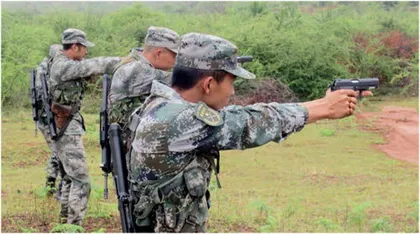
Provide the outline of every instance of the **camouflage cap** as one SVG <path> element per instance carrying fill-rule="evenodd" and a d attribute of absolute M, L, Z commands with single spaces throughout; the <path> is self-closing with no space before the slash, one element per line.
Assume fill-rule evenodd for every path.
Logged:
<path fill-rule="evenodd" d="M 161 27 L 156 27 L 152 26 L 148 28 L 146 37 L 145 38 L 145 45 L 153 46 L 158 47 L 163 47 L 168 49 L 174 52 L 175 53 L 177 53 L 179 45 L 180 39 L 179 35 L 174 31 L 170 29 Z"/>
<path fill-rule="evenodd" d="M 81 30 L 72 28 L 68 28 L 70 29 L 66 29 L 62 34 L 62 44 L 68 44 L 79 43 L 87 47 L 91 47 L 95 46 L 95 44 L 90 42 L 86 39 L 86 33 Z"/>
<path fill-rule="evenodd" d="M 63 48 L 62 45 L 58 44 L 54 44 L 50 46 L 49 53 L 49 57 L 55 57 L 60 51 Z"/>
<path fill-rule="evenodd" d="M 255 79 L 255 75 L 237 65 L 237 55 L 238 49 L 234 44 L 222 38 L 211 35 L 198 33 L 189 33 L 182 36 L 181 42 L 174 66 L 178 66 L 208 70 L 223 70 L 236 76 L 247 79 Z"/>

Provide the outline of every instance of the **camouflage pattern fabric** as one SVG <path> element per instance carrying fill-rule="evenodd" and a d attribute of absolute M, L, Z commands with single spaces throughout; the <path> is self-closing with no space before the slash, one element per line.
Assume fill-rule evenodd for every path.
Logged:
<path fill-rule="evenodd" d="M 82 225 L 82 220 L 87 210 L 87 205 L 91 190 L 90 180 L 88 172 L 88 168 L 85 157 L 85 152 L 81 136 L 81 133 L 76 134 L 80 129 L 81 116 L 79 114 L 74 117 L 70 125 L 63 136 L 56 142 L 59 162 L 61 165 L 62 180 L 64 181 L 61 191 L 61 201 L 60 222 L 63 223 Z"/>
<path fill-rule="evenodd" d="M 172 73 L 154 68 L 150 62 L 140 53 L 134 49 L 133 49 L 129 56 L 134 60 L 119 67 L 116 71 L 113 76 L 109 97 L 109 118 L 111 123 L 115 122 L 119 123 L 122 127 L 126 124 L 130 116 L 134 109 L 143 103 L 146 98 L 150 93 L 151 84 L 154 79 L 168 84 Z"/>
<path fill-rule="evenodd" d="M 95 46 L 95 44 L 91 42 L 89 42 L 86 38 L 86 33 L 81 30 L 72 28 L 68 28 L 70 29 L 66 29 L 62 34 L 62 44 L 73 44 L 78 43 L 83 45 L 87 47 L 91 47 Z"/>
<path fill-rule="evenodd" d="M 70 59 L 63 54 L 59 54 L 54 59 L 54 61 L 51 67 L 51 72 L 49 82 L 49 86 L 53 97 L 53 101 L 64 105 L 68 105 L 80 101 L 85 87 L 85 79 L 89 79 L 93 75 L 111 74 L 122 59 L 118 57 L 101 57 L 89 59 L 85 59 L 80 61 Z"/>
<path fill-rule="evenodd" d="M 57 152 L 57 156 L 62 169 L 61 171 L 64 182 L 61 192 L 62 193 L 60 218 L 62 223 L 75 224 L 80 225 L 87 209 L 87 205 L 91 189 L 87 164 L 85 158 L 85 152 L 81 136 L 85 133 L 83 123 L 83 119 L 80 113 L 76 113 L 71 120 L 62 137 L 56 142 Z M 51 69 L 49 82 L 54 102 L 65 105 L 69 105 L 81 100 L 84 89 L 84 80 L 93 75 L 99 75 L 112 72 L 121 59 L 117 57 L 102 57 L 78 61 L 70 59 L 63 54 L 59 54 L 54 59 Z"/>
<path fill-rule="evenodd" d="M 55 147 L 53 147 L 53 143 L 50 136 L 48 125 L 45 124 L 40 121 L 37 124 L 38 129 L 41 131 L 51 152 L 51 154 L 47 162 L 46 170 L 47 174 L 47 181 L 49 179 L 48 178 L 52 178 L 56 179 L 58 177 L 59 173 L 59 164 Z"/>
<path fill-rule="evenodd" d="M 146 37 L 145 38 L 145 45 L 149 46 L 158 47 L 163 47 L 168 49 L 174 52 L 175 53 L 177 53 L 179 45 L 180 40 L 179 36 L 176 32 L 172 30 L 167 28 L 152 26 L 148 28 Z"/>
<path fill-rule="evenodd" d="M 207 199 L 205 195 L 209 184 L 212 163 L 205 157 L 219 150 L 244 149 L 260 146 L 271 141 L 280 142 L 286 139 L 290 134 L 300 131 L 306 123 L 308 116 L 307 110 L 298 104 L 261 103 L 243 107 L 239 106 L 229 106 L 219 111 L 214 110 L 203 103 L 191 103 L 186 101 L 173 89 L 154 80 L 150 96 L 146 101 L 141 112 L 141 120 L 136 130 L 131 152 L 129 173 L 134 192 L 137 197 L 141 198 L 135 206 L 133 214 L 139 224 L 144 217 L 140 215 L 147 208 L 147 204 L 152 204 L 155 229 L 156 232 L 204 231 L 208 215 Z M 163 201 L 150 201 L 156 195 L 148 184 L 153 181 L 157 184 L 152 187 L 162 186 L 162 191 L 167 190 L 165 183 L 172 186 L 168 196 L 163 196 Z M 184 179 L 177 180 L 181 175 Z"/>
<path fill-rule="evenodd" d="M 193 33 L 189 33 L 182 36 L 178 53 L 176 59 L 175 66 L 193 68 L 205 70 L 223 70 L 241 78 L 250 79 L 255 79 L 255 75 L 240 67 L 237 63 L 238 50 L 236 46 L 230 42 L 222 38 L 207 34 Z"/>

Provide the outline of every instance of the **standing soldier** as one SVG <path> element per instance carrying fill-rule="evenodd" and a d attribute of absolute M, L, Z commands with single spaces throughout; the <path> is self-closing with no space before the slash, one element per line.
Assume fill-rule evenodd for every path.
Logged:
<path fill-rule="evenodd" d="M 48 160 L 46 170 L 47 171 L 46 186 L 48 189 L 48 194 L 51 195 L 57 190 L 55 186 L 56 180 L 58 176 L 59 170 L 59 165 L 56 153 L 56 150 L 52 147 L 52 143 L 46 118 L 46 114 L 43 108 L 40 108 L 38 115 L 40 117 L 37 122 L 37 127 L 42 133 L 44 137 L 51 152 L 51 155 Z M 51 65 L 54 61 L 54 57 L 61 53 L 62 45 L 58 44 L 54 44 L 50 46 L 49 57 L 44 58 L 44 59 L 39 65 L 36 70 L 36 86 L 38 91 L 37 93 L 41 94 L 41 75 L 45 75 L 48 80 L 50 72 Z M 60 197 L 60 190 L 57 194 L 57 199 L 61 198 Z"/>
<path fill-rule="evenodd" d="M 87 53 L 87 47 L 91 47 L 95 45 L 88 41 L 84 32 L 78 29 L 68 28 L 62 34 L 63 52 L 56 56 L 51 67 L 49 83 L 52 99 L 52 111 L 55 115 L 55 120 L 57 128 L 57 135 L 56 142 L 58 160 L 63 169 L 62 170 L 64 184 L 62 190 L 60 220 L 63 223 L 81 225 L 84 216 L 87 210 L 87 204 L 91 189 L 90 180 L 88 173 L 88 167 L 85 158 L 85 152 L 81 137 L 85 132 L 84 122 L 80 110 L 86 80 L 95 75 L 100 75 L 112 72 L 121 60 L 119 57 L 101 57 L 89 59 L 83 59 Z"/>
<path fill-rule="evenodd" d="M 113 76 L 109 97 L 110 103 L 109 117 L 111 123 L 117 122 L 123 129 L 126 124 L 130 116 L 134 109 L 141 105 L 149 94 L 153 79 L 168 84 L 171 73 L 166 72 L 172 68 L 175 61 L 175 58 L 179 44 L 179 35 L 175 32 L 169 29 L 161 27 L 154 27 L 152 26 L 148 28 L 142 53 L 136 49 L 132 50 L 127 59 L 120 64 Z"/>
<path fill-rule="evenodd" d="M 211 172 L 217 171 L 218 165 L 214 160 L 219 150 L 244 149 L 260 146 L 272 141 L 280 142 L 286 139 L 290 134 L 298 132 L 307 124 L 323 119 L 338 119 L 351 115 L 356 107 L 356 92 L 352 90 L 340 90 L 326 93 L 326 97 L 309 102 L 284 104 L 274 103 L 262 103 L 246 106 L 227 106 L 230 96 L 234 94 L 233 84 L 236 78 L 254 79 L 255 75 L 237 65 L 237 49 L 235 45 L 224 39 L 206 34 L 190 33 L 183 36 L 174 67 L 172 79 L 172 88 L 155 81 L 153 82 L 150 95 L 139 112 L 140 117 L 131 146 L 129 174 L 130 186 L 135 202 L 132 213 L 135 225 L 148 227 L 157 232 L 204 232 L 208 217 L 209 199 L 210 195 L 208 189 Z M 367 91 L 364 95 L 372 94 Z"/>

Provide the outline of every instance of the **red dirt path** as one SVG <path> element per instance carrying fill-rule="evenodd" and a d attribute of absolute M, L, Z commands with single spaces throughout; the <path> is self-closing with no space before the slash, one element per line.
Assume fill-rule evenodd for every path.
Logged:
<path fill-rule="evenodd" d="M 418 122 L 419 116 L 416 110 L 412 108 L 407 108 L 391 106 L 385 106 L 381 112 L 372 112 L 360 113 L 356 115 L 357 119 L 364 120 L 373 121 L 374 129 L 369 129 L 384 133 L 387 140 L 385 144 L 375 145 L 375 148 L 387 154 L 391 157 L 400 160 L 402 160 L 419 165 L 419 124 Z"/>

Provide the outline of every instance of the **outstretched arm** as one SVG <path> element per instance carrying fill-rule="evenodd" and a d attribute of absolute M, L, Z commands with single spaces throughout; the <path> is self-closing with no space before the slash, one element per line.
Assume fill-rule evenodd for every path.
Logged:
<path fill-rule="evenodd" d="M 111 73 L 117 64 L 121 61 L 121 57 L 97 57 L 99 58 L 85 59 L 80 61 L 74 60 L 59 60 L 52 65 L 51 70 L 51 77 L 59 77 L 59 81 L 67 81 L 75 79 L 79 79 L 81 77 L 88 77 L 94 75 L 101 75 L 107 73 Z"/>

